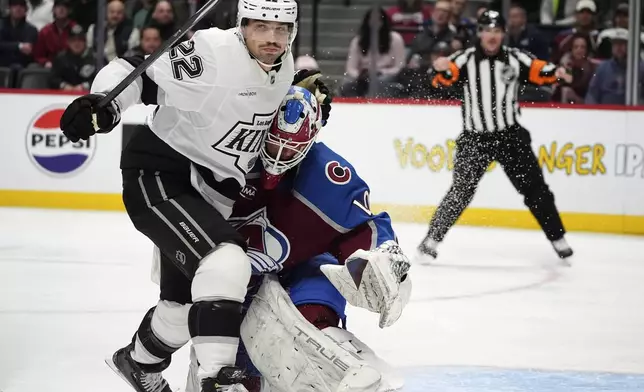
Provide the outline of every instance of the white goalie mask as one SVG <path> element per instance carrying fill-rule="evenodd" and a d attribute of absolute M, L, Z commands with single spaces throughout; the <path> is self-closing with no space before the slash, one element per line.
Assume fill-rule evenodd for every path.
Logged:
<path fill-rule="evenodd" d="M 281 175 L 301 162 L 313 145 L 322 126 L 321 121 L 321 109 L 314 94 L 302 87 L 291 86 L 286 96 L 280 105 L 278 111 L 269 131 L 266 136 L 265 142 L 260 151 L 260 157 L 264 167 L 264 173 L 274 181 L 269 181 L 268 188 L 275 185 Z"/>
<path fill-rule="evenodd" d="M 244 38 L 242 30 L 245 20 L 258 20 L 270 22 L 274 22 L 287 23 L 293 26 L 290 33 L 286 50 L 285 55 L 290 52 L 297 33 L 298 25 L 297 21 L 298 13 L 298 6 L 295 0 L 238 0 L 237 27 L 237 33 L 243 42 Z M 263 63 L 259 63 L 263 65 L 268 65 Z M 280 63 L 270 65 L 279 65 Z"/>

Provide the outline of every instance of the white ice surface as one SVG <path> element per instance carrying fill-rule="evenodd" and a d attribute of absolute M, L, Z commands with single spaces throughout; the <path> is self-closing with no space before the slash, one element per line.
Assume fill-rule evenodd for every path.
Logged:
<path fill-rule="evenodd" d="M 413 298 L 399 322 L 389 329 L 379 330 L 376 316 L 357 309 L 349 309 L 348 327 L 384 357 L 401 368 L 437 365 L 635 373 L 644 374 L 644 237 L 571 233 L 568 238 L 576 253 L 570 268 L 560 266 L 551 247 L 541 232 L 474 228 L 457 226 L 446 238 L 435 266 L 412 268 Z M 0 390 L 4 392 L 126 392 L 130 389 L 105 366 L 102 358 L 128 343 L 145 312 L 157 301 L 157 288 L 150 280 L 151 244 L 134 229 L 125 214 L 24 209 L 0 209 Z M 411 254 L 425 232 L 425 225 L 400 224 L 395 226 L 404 250 Z M 187 365 L 187 349 L 178 353 L 166 375 L 172 385 L 183 386 Z"/>

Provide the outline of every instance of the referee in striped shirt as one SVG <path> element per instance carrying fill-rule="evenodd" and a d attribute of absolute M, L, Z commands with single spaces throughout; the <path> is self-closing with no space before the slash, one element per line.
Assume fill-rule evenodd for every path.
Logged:
<path fill-rule="evenodd" d="M 515 188 L 524 198 L 524 202 L 536 219 L 559 256 L 563 259 L 572 255 L 572 250 L 564 238 L 565 230 L 554 201 L 554 197 L 545 181 L 536 156 L 532 150 L 530 133 L 519 124 L 520 109 L 517 101 L 520 84 L 550 85 L 562 80 L 569 83 L 572 79 L 563 68 L 556 68 L 553 64 L 535 58 L 529 53 L 502 45 L 505 33 L 505 20 L 498 12 L 490 10 L 483 13 L 478 20 L 479 41 L 474 47 L 459 51 L 448 58 L 439 58 L 433 63 L 434 73 L 432 84 L 436 88 L 453 86 L 463 90 L 462 107 L 463 131 L 456 140 L 456 151 L 452 185 L 431 219 L 428 234 L 418 248 L 421 263 L 428 263 L 437 256 L 437 247 L 471 201 L 481 179 L 492 161 L 498 161 Z"/>

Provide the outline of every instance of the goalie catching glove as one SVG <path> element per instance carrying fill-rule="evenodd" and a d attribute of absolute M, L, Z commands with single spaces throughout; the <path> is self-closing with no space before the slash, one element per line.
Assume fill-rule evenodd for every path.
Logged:
<path fill-rule="evenodd" d="M 411 280 L 407 273 L 410 267 L 410 263 L 398 245 L 392 241 L 388 241 L 372 251 L 358 250 L 351 255 L 342 266 L 332 265 L 324 265 L 320 267 L 323 273 L 345 298 L 349 304 L 369 310 L 380 314 L 379 327 L 384 328 L 392 325 L 397 321 L 410 298 L 411 290 Z"/>

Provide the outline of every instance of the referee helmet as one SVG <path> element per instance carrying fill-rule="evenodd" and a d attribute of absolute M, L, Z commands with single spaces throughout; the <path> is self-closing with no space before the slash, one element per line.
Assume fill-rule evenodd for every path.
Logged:
<path fill-rule="evenodd" d="M 491 28 L 496 27 L 505 30 L 506 26 L 506 22 L 503 16 L 499 12 L 492 10 L 487 10 L 480 15 L 477 21 L 478 30 L 480 31 L 486 28 Z"/>

